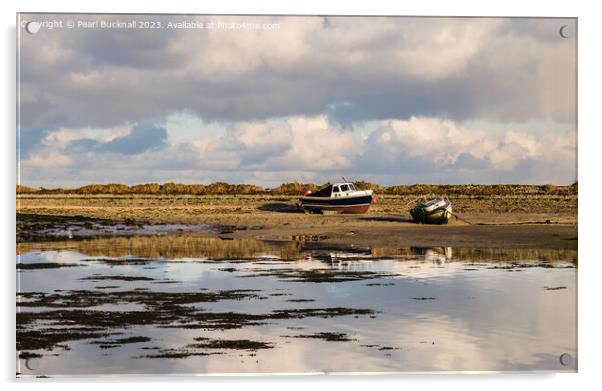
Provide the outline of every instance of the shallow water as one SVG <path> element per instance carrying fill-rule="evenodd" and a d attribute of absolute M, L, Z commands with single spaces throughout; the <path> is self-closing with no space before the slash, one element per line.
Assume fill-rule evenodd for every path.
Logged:
<path fill-rule="evenodd" d="M 576 360 L 566 367 L 558 359 L 565 352 L 576 358 L 577 318 L 576 306 L 577 252 L 570 250 L 527 250 L 420 248 L 374 248 L 329 246 L 316 243 L 270 242 L 179 236 L 139 238 L 109 238 L 25 245 L 18 246 L 18 306 L 17 324 L 18 372 L 22 375 L 179 374 L 216 373 L 462 371 L 575 371 Z"/>

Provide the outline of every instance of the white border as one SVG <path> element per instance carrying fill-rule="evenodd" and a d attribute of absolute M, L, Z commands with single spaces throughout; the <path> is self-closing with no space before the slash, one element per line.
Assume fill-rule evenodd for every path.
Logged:
<path fill-rule="evenodd" d="M 179 383 L 174 387 L 223 387 L 227 389 L 259 388 L 263 390 L 304 389 L 308 387 L 358 389 L 374 384 L 379 387 L 417 387 L 425 389 L 467 390 L 471 389 L 504 390 L 513 387 L 544 387 L 548 390 L 589 388 L 589 384 L 599 383 L 598 374 L 601 323 L 599 297 L 602 260 L 597 249 L 599 223 L 597 213 L 582 213 L 599 210 L 599 199 L 602 194 L 597 167 L 602 166 L 600 148 L 600 90 L 600 44 L 602 20 L 594 7 L 595 2 L 567 1 L 526 2 L 522 0 L 508 0 L 495 2 L 473 2 L 468 0 L 397 2 L 383 0 L 343 1 L 306 0 L 302 1 L 254 0 L 221 1 L 217 2 L 186 0 L 155 2 L 148 0 L 134 0 L 124 1 L 31 0 L 20 3 L 2 2 L 2 27 L 3 59 L 2 63 L 3 91 L 2 117 L 4 121 L 3 138 L 2 191 L 3 223 L 1 227 L 3 277 L 2 358 L 3 380 L 12 388 L 26 389 L 38 386 L 51 389 L 76 389 L 83 380 L 86 388 L 98 389 L 119 384 L 129 388 L 131 383 L 143 381 L 148 389 L 164 388 L 164 382 Z M 580 181 L 579 282 L 579 374 L 485 375 L 419 375 L 267 377 L 203 377 L 196 381 L 202 384 L 185 384 L 193 378 L 104 378 L 101 384 L 94 384 L 94 380 L 64 379 L 41 381 L 14 380 L 14 298 L 15 286 L 14 261 L 15 160 L 15 14 L 20 12 L 116 12 L 149 13 L 323 14 L 398 15 L 499 16 L 559 16 L 579 18 L 579 173 Z"/>

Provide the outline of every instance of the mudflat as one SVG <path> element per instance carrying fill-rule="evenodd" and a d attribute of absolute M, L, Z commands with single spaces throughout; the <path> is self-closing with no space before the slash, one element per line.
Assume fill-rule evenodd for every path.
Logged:
<path fill-rule="evenodd" d="M 416 196 L 378 195 L 369 212 L 361 215 L 330 215 L 308 214 L 296 205 L 297 196 L 251 195 L 85 195 L 62 194 L 42 195 L 21 194 L 17 196 L 17 235 L 26 231 L 27 227 L 19 224 L 24 218 L 30 223 L 38 221 L 38 227 L 49 219 L 65 221 L 99 219 L 107 222 L 128 224 L 135 227 L 140 224 L 183 224 L 179 231 L 186 234 L 189 226 L 207 236 L 250 239 L 318 241 L 328 243 L 382 246 L 438 246 L 461 247 L 535 248 L 577 248 L 577 195 L 495 195 L 459 196 L 451 198 L 455 212 L 460 218 L 439 226 L 414 224 L 408 212 Z"/>

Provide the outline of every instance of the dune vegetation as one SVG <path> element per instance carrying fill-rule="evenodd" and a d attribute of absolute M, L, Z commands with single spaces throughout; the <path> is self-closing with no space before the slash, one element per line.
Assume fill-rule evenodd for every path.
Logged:
<path fill-rule="evenodd" d="M 309 190 L 315 191 L 326 184 L 305 183 L 295 182 L 285 183 L 273 188 L 266 188 L 251 184 L 231 184 L 223 182 L 218 182 L 210 184 L 184 184 L 169 182 L 164 184 L 150 183 L 131 185 L 114 183 L 104 184 L 91 184 L 76 188 L 40 188 L 17 185 L 16 194 L 64 194 L 97 195 L 103 194 L 114 195 L 140 194 L 145 195 L 288 195 L 294 196 L 302 194 Z M 365 181 L 354 182 L 359 189 L 373 189 L 377 194 L 388 195 L 417 195 L 432 194 L 482 196 L 500 195 L 505 196 L 536 195 L 553 195 L 566 196 L 577 195 L 578 189 L 577 182 L 568 186 L 562 186 L 550 184 L 535 185 L 502 184 L 486 185 L 474 184 L 452 185 L 418 184 L 385 186 Z"/>

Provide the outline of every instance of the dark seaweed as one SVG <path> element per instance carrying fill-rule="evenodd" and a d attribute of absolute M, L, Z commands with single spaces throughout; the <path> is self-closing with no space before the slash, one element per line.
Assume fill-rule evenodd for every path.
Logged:
<path fill-rule="evenodd" d="M 16 348 L 18 351 L 25 350 L 36 350 L 41 349 L 50 350 L 62 343 L 70 341 L 103 337 L 109 335 L 104 330 L 96 328 L 73 328 L 69 329 L 59 328 L 60 329 L 47 328 L 31 330 L 24 330 L 17 328 L 16 337 Z"/>
<path fill-rule="evenodd" d="M 71 267 L 86 266 L 79 264 L 70 264 L 54 263 L 48 262 L 50 263 L 17 263 L 16 266 L 17 270 L 31 270 L 46 269 L 67 268 Z"/>
<path fill-rule="evenodd" d="M 290 336 L 286 336 L 284 337 L 301 338 L 305 338 L 320 339 L 331 342 L 347 342 L 356 341 L 356 339 L 352 339 L 346 333 L 334 332 L 319 332 L 312 334 L 305 334 Z"/>
<path fill-rule="evenodd" d="M 51 294 L 36 292 L 26 292 L 18 293 L 16 297 L 29 301 L 20 301 L 18 306 L 25 307 L 74 308 L 83 308 L 107 304 L 117 304 L 134 303 L 144 305 L 151 309 L 171 305 L 191 304 L 205 302 L 216 302 L 222 300 L 230 300 L 253 299 L 259 298 L 256 290 L 237 290 L 206 292 L 161 292 L 136 290 L 128 291 L 101 292 L 85 290 L 71 290 Z"/>
<path fill-rule="evenodd" d="M 126 281 L 153 281 L 154 279 L 149 277 L 139 276 L 114 275 L 100 275 L 96 276 L 91 276 L 78 279 L 84 281 L 88 280 L 95 281 L 105 280 Z"/>
<path fill-rule="evenodd" d="M 233 290 L 212 292 L 168 292 L 134 291 L 101 292 L 95 291 L 63 291 L 49 294 L 37 292 L 28 292 L 17 294 L 20 299 L 19 307 L 37 307 L 60 308 L 56 310 L 37 312 L 20 312 L 16 313 L 17 329 L 17 350 L 51 349 L 60 343 L 75 340 L 108 337 L 115 334 L 106 331 L 129 328 L 138 325 L 152 325 L 156 327 L 215 330 L 222 330 L 261 325 L 273 320 L 286 319 L 300 319 L 308 317 L 318 317 L 325 318 L 352 315 L 374 315 L 374 310 L 337 307 L 276 310 L 266 314 L 251 314 L 232 312 L 208 312 L 186 304 L 261 298 L 254 290 Z M 137 311 L 108 311 L 81 309 L 104 304 L 132 304 L 141 304 L 146 309 Z M 119 344 L 119 340 L 102 341 L 103 348 L 109 348 Z M 44 328 L 35 328 L 40 322 L 44 323 Z M 173 351 L 160 353 L 170 355 Z"/>
<path fill-rule="evenodd" d="M 253 351 L 261 349 L 270 349 L 274 347 L 274 345 L 270 343 L 249 340 L 245 339 L 239 340 L 225 340 L 221 339 L 215 340 L 208 340 L 204 338 L 195 338 L 196 341 L 203 341 L 200 343 L 186 345 L 190 348 L 215 349 L 222 349 L 245 350 L 251 350 Z"/>
<path fill-rule="evenodd" d="M 217 352 L 209 352 L 211 353 L 203 352 L 198 352 L 180 351 L 173 349 L 168 349 L 164 350 L 160 350 L 158 354 L 145 355 L 137 358 L 161 359 L 179 359 L 188 358 L 192 356 L 207 356 L 211 355 L 224 354 Z"/>
<path fill-rule="evenodd" d="M 16 237 L 17 243 L 28 241 L 43 241 L 64 240 L 64 237 L 49 235 L 48 232 L 52 230 L 61 230 L 65 231 L 69 229 L 83 228 L 90 229 L 101 229 L 104 227 L 115 225 L 117 222 L 109 220 L 79 216 L 64 216 L 42 215 L 17 213 L 16 218 Z"/>
<path fill-rule="evenodd" d="M 19 353 L 19 357 L 20 359 L 24 359 L 26 360 L 32 358 L 39 358 L 44 357 L 40 354 L 31 352 L 23 351 Z"/>
<path fill-rule="evenodd" d="M 367 271 L 356 271 L 340 270 L 325 268 L 306 270 L 290 268 L 284 269 L 251 269 L 255 273 L 238 276 L 242 278 L 257 277 L 275 277 L 281 280 L 299 282 L 327 283 L 340 282 L 356 281 L 396 276 L 396 274 L 386 273 L 382 273 Z"/>
<path fill-rule="evenodd" d="M 151 341 L 151 338 L 142 336 L 136 336 L 132 337 L 128 337 L 124 338 L 112 339 L 97 341 L 92 341 L 89 343 L 99 345 L 100 348 L 105 348 L 108 346 L 113 347 L 117 347 L 126 344 L 140 343 L 147 342 Z"/>
<path fill-rule="evenodd" d="M 555 269 L 576 268 L 572 265 L 557 265 L 550 263 L 546 263 L 542 262 L 538 263 L 513 263 L 515 262 L 505 265 L 500 265 L 490 266 L 486 269 L 496 269 L 507 270 L 514 269 L 537 268 L 545 268 L 550 269 L 557 268 Z"/>
<path fill-rule="evenodd" d="M 94 262 L 106 264 L 111 265 L 145 265 L 156 261 L 155 259 L 143 258 L 88 258 L 83 261 L 90 262 Z"/>

